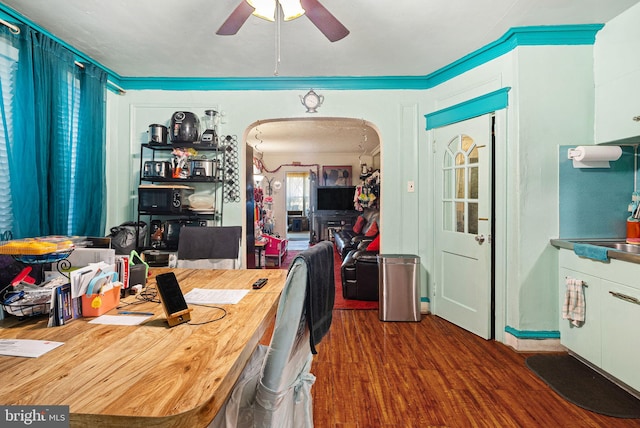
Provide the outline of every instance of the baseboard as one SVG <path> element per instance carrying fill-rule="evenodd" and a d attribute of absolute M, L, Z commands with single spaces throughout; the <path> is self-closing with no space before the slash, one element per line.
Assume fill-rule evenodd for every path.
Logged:
<path fill-rule="evenodd" d="M 563 352 L 568 350 L 560 343 L 560 339 L 556 338 L 525 339 L 517 337 L 508 332 L 505 332 L 505 345 L 512 347 L 515 351 L 522 352 Z"/>
<path fill-rule="evenodd" d="M 430 312 L 430 302 L 426 301 L 421 301 L 420 304 L 420 313 L 423 314 L 429 314 Z"/>

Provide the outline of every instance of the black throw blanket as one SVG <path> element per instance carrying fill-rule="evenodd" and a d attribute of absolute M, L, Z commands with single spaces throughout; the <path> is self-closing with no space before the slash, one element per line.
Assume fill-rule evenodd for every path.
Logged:
<path fill-rule="evenodd" d="M 178 249 L 178 258 L 184 260 L 219 259 L 238 259 L 240 240 L 242 230 L 242 226 L 210 227 L 189 227 L 185 226 L 180 229 Z"/>
<path fill-rule="evenodd" d="M 313 354 L 317 354 L 315 347 L 329 330 L 332 320 L 332 313 L 335 297 L 334 267 L 333 244 L 327 241 L 323 241 L 298 254 L 294 262 L 300 258 L 306 263 L 308 276 L 305 303 L 308 324 L 310 332 L 310 346 Z"/>

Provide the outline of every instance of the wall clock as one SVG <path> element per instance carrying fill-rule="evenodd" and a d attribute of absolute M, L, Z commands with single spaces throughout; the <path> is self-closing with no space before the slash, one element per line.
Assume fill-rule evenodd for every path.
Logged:
<path fill-rule="evenodd" d="M 302 104 L 307 108 L 307 113 L 317 113 L 317 109 L 321 106 L 324 100 L 324 96 L 317 94 L 312 88 L 308 93 L 303 96 L 300 96 Z"/>

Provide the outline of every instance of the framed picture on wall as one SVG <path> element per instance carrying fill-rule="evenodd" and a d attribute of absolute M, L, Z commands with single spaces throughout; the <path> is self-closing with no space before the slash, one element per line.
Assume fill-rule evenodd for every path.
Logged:
<path fill-rule="evenodd" d="M 322 178 L 321 185 L 326 186 L 351 186 L 352 180 L 352 166 L 322 166 Z"/>

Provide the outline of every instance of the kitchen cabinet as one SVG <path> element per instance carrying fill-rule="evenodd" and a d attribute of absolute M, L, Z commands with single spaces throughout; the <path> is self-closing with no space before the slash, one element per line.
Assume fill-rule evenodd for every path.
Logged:
<path fill-rule="evenodd" d="M 138 223 L 146 219 L 150 223 L 148 241 L 143 243 L 138 242 L 136 246 L 141 250 L 149 249 L 176 251 L 180 226 L 222 226 L 227 164 L 226 157 L 227 149 L 225 145 L 213 146 L 202 144 L 182 144 L 178 147 L 173 145 L 141 144 L 138 197 Z M 189 189 L 178 197 L 173 195 L 168 203 L 160 203 L 147 202 L 149 189 L 159 193 L 163 192 L 162 188 L 169 190 L 181 188 Z M 183 173 L 179 174 L 171 161 L 176 149 L 189 154 L 187 163 L 183 164 Z M 194 206 L 192 193 L 207 202 L 207 206 Z M 207 169 L 203 167 L 203 160 L 207 160 Z M 198 164 L 191 164 L 194 160 Z"/>
<path fill-rule="evenodd" d="M 640 68 L 626 75 L 596 87 L 595 100 L 595 143 L 604 143 L 618 141 L 630 143 L 640 143 L 640 105 L 638 101 L 640 97 Z"/>
<path fill-rule="evenodd" d="M 640 19 L 640 5 L 635 5 L 623 14 L 611 20 L 597 34 L 594 49 L 595 113 L 595 143 L 604 143 L 616 141 L 621 141 L 629 143 L 640 143 L 640 120 L 633 120 L 640 117 L 640 105 L 638 101 L 640 97 L 640 56 L 636 53 L 640 52 L 640 28 L 637 24 Z"/>
<path fill-rule="evenodd" d="M 572 250 L 559 249 L 559 275 L 560 337 L 561 343 L 571 351 L 620 382 L 640 392 L 640 372 L 637 365 L 637 357 L 640 353 L 640 342 L 638 338 L 638 326 L 640 326 L 640 287 L 632 279 L 640 277 L 640 264 L 613 259 L 605 263 L 577 256 Z M 580 327 L 571 327 L 569 321 L 562 318 L 562 304 L 566 292 L 566 276 L 585 281 L 585 323 Z"/>
<path fill-rule="evenodd" d="M 602 347 L 607 351 L 603 353 L 602 368 L 616 378 L 624 379 L 626 383 L 636 389 L 640 389 L 640 371 L 638 367 L 637 358 L 640 353 L 640 343 L 637 330 L 640 325 L 640 288 L 627 286 L 609 281 L 603 281 L 604 286 L 602 296 L 602 312 L 607 316 L 603 317 L 602 330 Z"/>
<path fill-rule="evenodd" d="M 572 278 L 584 281 L 583 289 L 585 296 L 585 303 L 586 307 L 584 324 L 579 327 L 572 325 L 569 320 L 561 319 L 560 326 L 561 344 L 597 366 L 601 366 L 601 333 L 602 329 L 600 295 L 600 290 L 602 286 L 602 280 L 594 276 L 573 270 L 560 267 L 560 308 L 562 308 L 565 296 L 566 278 Z"/>

